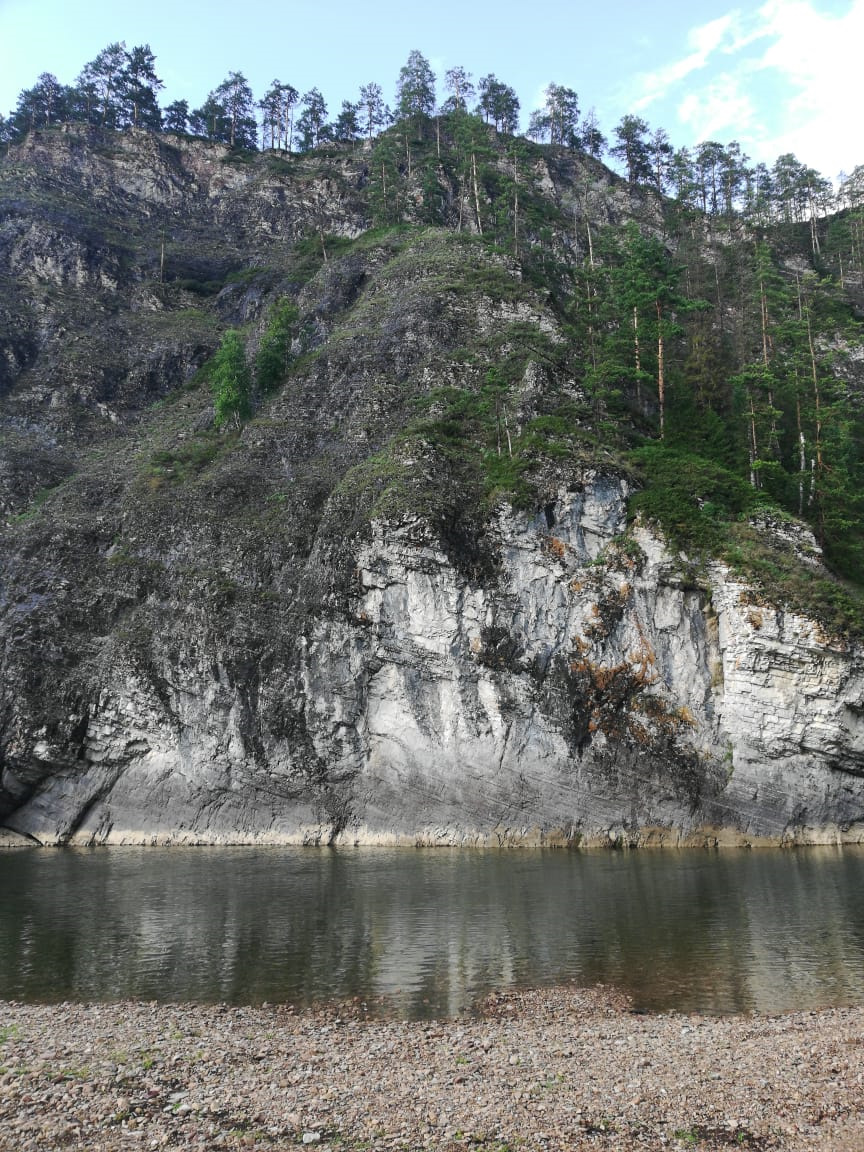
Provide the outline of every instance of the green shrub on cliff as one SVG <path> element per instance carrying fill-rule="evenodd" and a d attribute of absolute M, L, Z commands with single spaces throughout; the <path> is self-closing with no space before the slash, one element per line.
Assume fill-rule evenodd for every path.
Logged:
<path fill-rule="evenodd" d="M 210 375 L 214 399 L 214 422 L 217 429 L 231 422 L 238 426 L 251 415 L 251 376 L 246 358 L 245 346 L 242 336 L 235 330 L 229 330 L 224 335 L 220 346 L 213 359 Z"/>
<path fill-rule="evenodd" d="M 296 305 L 287 298 L 278 300 L 272 311 L 268 327 L 263 336 L 255 361 L 255 383 L 260 394 L 265 395 L 273 391 L 284 380 L 291 358 L 291 350 L 292 342 L 297 334 L 299 314 Z"/>

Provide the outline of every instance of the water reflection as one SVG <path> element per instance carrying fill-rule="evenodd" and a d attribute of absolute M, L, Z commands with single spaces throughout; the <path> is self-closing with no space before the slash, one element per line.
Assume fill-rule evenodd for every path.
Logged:
<path fill-rule="evenodd" d="M 602 981 L 630 992 L 637 1007 L 718 1012 L 812 1008 L 841 1003 L 864 1003 L 864 851 L 584 854 L 526 852 L 258 850 L 248 849 L 114 849 L 87 851 L 28 851 L 0 854 L 0 997 L 26 1000 L 123 998 L 243 1002 L 280 1001 L 310 1002 L 335 996 L 384 997 L 403 1016 L 456 1014 L 487 989 L 515 984 L 544 984 L 571 977 L 584 985 Z"/>

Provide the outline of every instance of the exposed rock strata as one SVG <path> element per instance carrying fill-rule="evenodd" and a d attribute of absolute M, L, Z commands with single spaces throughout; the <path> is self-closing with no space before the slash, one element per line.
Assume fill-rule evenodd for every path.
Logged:
<path fill-rule="evenodd" d="M 459 574 L 436 541 L 418 539 L 417 525 L 377 525 L 356 557 L 356 584 L 346 616 L 314 618 L 297 641 L 297 669 L 280 668 L 256 687 L 260 699 L 290 691 L 297 722 L 289 735 L 260 727 L 242 684 L 182 650 L 147 682 L 117 663 L 87 713 L 75 759 L 43 739 L 8 746 L 4 788 L 23 800 L 6 818 L 8 827 L 44 842 L 305 842 L 508 843 L 794 841 L 863 839 L 864 741 L 862 665 L 855 655 L 831 643 L 812 622 L 754 602 L 750 591 L 717 565 L 706 588 L 689 585 L 675 559 L 644 529 L 624 538 L 626 484 L 590 474 L 580 492 L 561 491 L 547 520 L 503 509 L 492 531 L 498 564 L 496 579 L 482 586 Z M 29 796 L 15 768 L 38 762 L 52 767 Z"/>
<path fill-rule="evenodd" d="M 0 498 L 6 520 L 0 558 L 0 825 L 41 842 L 682 843 L 864 840 L 864 661 L 859 647 L 832 639 L 815 622 L 768 604 L 717 563 L 698 571 L 642 525 L 627 525 L 628 481 L 607 454 L 536 464 L 529 511 L 487 499 L 479 474 L 420 432 L 392 441 L 444 389 L 479 390 L 485 362 L 511 338 L 553 347 L 564 339 L 552 307 L 512 260 L 440 228 L 374 239 L 310 268 L 300 239 L 360 236 L 368 226 L 363 155 L 274 167 L 227 163 L 223 149 L 141 136 L 89 140 L 74 132 L 33 139 L 5 161 L 0 244 L 10 270 L 0 343 Z M 241 432 L 214 438 L 209 394 L 195 375 L 227 324 L 247 323 L 253 349 L 277 295 L 296 300 L 300 317 L 291 379 Z M 535 192 L 603 219 L 654 209 L 586 160 L 580 173 L 539 165 Z M 538 354 L 527 359 L 511 417 L 519 428 L 579 394 L 579 383 Z M 807 564 L 819 566 L 818 549 L 786 525 L 764 525 Z M 170 215 L 167 281 L 161 282 L 158 251 Z"/>

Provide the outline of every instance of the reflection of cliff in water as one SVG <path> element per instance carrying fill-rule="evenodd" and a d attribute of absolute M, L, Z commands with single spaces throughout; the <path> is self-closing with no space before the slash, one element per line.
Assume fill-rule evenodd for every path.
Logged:
<path fill-rule="evenodd" d="M 631 993 L 636 1007 L 717 1012 L 811 1008 L 840 1003 L 864 1003 L 864 852 L 814 849 L 802 852 L 513 853 L 391 850 L 120 849 L 88 852 L 19 852 L 0 856 L 0 997 L 21 999 L 118 998 L 244 1002 L 316 1000 L 357 995 L 409 1015 L 455 1014 L 489 988 L 573 979 L 583 984 L 608 983 Z"/>

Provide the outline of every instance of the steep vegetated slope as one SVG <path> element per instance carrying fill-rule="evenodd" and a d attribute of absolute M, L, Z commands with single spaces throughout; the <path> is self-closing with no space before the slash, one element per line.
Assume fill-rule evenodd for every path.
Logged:
<path fill-rule="evenodd" d="M 69 127 L 32 133 L 0 162 L 0 325 L 0 825 L 40 841 L 577 842 L 859 839 L 864 835 L 864 671 L 860 591 L 861 271 L 845 260 L 848 220 L 766 227 L 677 208 L 652 192 L 624 182 L 584 154 L 501 137 L 473 117 L 456 114 L 360 145 L 261 157 L 178 136 Z"/>

